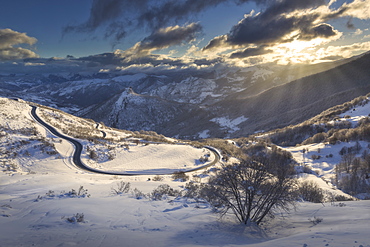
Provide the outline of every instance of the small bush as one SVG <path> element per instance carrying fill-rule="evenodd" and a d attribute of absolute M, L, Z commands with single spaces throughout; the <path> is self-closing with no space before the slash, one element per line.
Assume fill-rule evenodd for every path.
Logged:
<path fill-rule="evenodd" d="M 77 190 L 72 189 L 72 190 L 67 193 L 61 192 L 61 197 L 67 196 L 72 197 L 82 198 L 86 197 L 90 197 L 90 194 L 88 194 L 88 190 L 83 188 L 83 186 L 79 186 L 81 187 Z"/>
<path fill-rule="evenodd" d="M 205 156 L 203 156 L 199 158 L 199 160 L 201 163 L 205 163 L 209 161 L 209 157 Z"/>
<path fill-rule="evenodd" d="M 335 201 L 353 201 L 353 198 L 351 197 L 346 196 L 342 195 L 336 195 L 335 197 Z"/>
<path fill-rule="evenodd" d="M 312 166 L 305 164 L 303 167 L 303 173 L 312 174 L 314 173 L 312 169 Z"/>
<path fill-rule="evenodd" d="M 188 174 L 187 176 L 186 173 L 182 171 L 179 171 L 174 173 L 173 172 L 172 179 L 175 180 L 183 182 L 187 181 L 189 178 Z"/>
<path fill-rule="evenodd" d="M 321 218 L 314 216 L 314 218 L 313 219 L 309 218 L 309 220 L 312 224 L 313 222 L 313 225 L 316 225 L 322 222 L 323 220 L 323 218 Z"/>
<path fill-rule="evenodd" d="M 303 200 L 311 202 L 318 203 L 324 202 L 325 197 L 324 194 L 323 190 L 314 182 L 312 181 L 305 181 L 300 184 L 299 189 L 300 196 L 301 196 Z"/>
<path fill-rule="evenodd" d="M 108 155 L 108 160 L 114 160 L 116 158 L 116 154 L 111 152 L 109 152 Z"/>
<path fill-rule="evenodd" d="M 311 154 L 311 159 L 316 160 L 320 159 L 321 157 L 322 156 L 318 155 L 313 154 L 312 156 Z"/>
<path fill-rule="evenodd" d="M 201 187 L 199 186 L 202 186 L 193 182 L 190 182 L 185 185 L 185 192 L 184 197 L 192 198 L 196 198 L 195 199 L 200 197 L 200 193 Z"/>
<path fill-rule="evenodd" d="M 117 182 L 116 187 L 118 188 L 113 188 L 112 186 L 111 190 L 112 194 L 117 195 L 125 193 L 128 193 L 130 189 L 130 184 L 129 182 L 127 183 L 123 181 L 119 181 L 121 182 Z"/>
<path fill-rule="evenodd" d="M 94 150 L 90 150 L 88 154 L 91 159 L 93 160 L 97 160 L 98 159 L 98 155 L 96 151 Z"/>
<path fill-rule="evenodd" d="M 163 177 L 158 175 L 157 175 L 151 179 L 154 181 L 162 181 L 163 179 Z"/>
<path fill-rule="evenodd" d="M 67 217 L 63 216 L 62 219 L 66 219 L 67 222 L 72 223 L 79 223 L 83 222 L 81 223 L 85 222 L 84 218 L 84 214 L 83 213 L 79 214 L 81 213 L 78 213 L 70 217 L 65 218 Z"/>
<path fill-rule="evenodd" d="M 161 200 L 167 197 L 168 196 L 175 196 L 175 197 L 180 195 L 180 192 L 177 190 L 175 190 L 172 188 L 167 184 L 162 184 L 152 191 L 150 196 L 152 200 Z"/>
<path fill-rule="evenodd" d="M 51 190 L 49 190 L 45 195 L 48 197 L 55 197 L 55 192 Z"/>
<path fill-rule="evenodd" d="M 133 191 L 132 192 L 132 193 L 134 197 L 134 198 L 139 199 L 143 199 L 147 198 L 146 194 L 145 194 L 141 191 L 136 188 L 135 187 Z"/>

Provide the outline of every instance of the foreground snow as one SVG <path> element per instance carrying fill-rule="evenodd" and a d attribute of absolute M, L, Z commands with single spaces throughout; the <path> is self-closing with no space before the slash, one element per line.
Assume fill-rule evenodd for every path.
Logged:
<path fill-rule="evenodd" d="M 0 225 L 1 231 L 0 246 L 165 246 L 328 246 L 370 246 L 368 233 L 370 218 L 370 201 L 359 201 L 331 204 L 300 203 L 296 212 L 289 215 L 279 216 L 272 222 L 260 229 L 238 225 L 231 218 L 219 219 L 207 205 L 184 200 L 176 200 L 152 201 L 148 199 L 136 199 L 130 193 L 121 195 L 112 195 L 111 190 L 120 179 L 116 177 L 90 174 L 77 174 L 72 171 L 68 174 L 58 174 L 52 173 L 44 174 L 1 176 L 2 192 L 0 199 Z M 143 177 L 130 177 L 123 180 L 147 193 L 165 181 L 175 188 L 179 188 L 183 183 L 170 181 L 168 177 L 162 182 L 148 181 Z M 81 184 L 87 189 L 90 197 L 75 198 L 66 196 L 58 197 L 62 190 L 78 189 Z M 65 219 L 78 213 L 84 213 L 84 223 L 70 223 Z M 56 193 L 54 197 L 44 195 L 51 189 Z M 323 219 L 316 225 L 312 224 L 313 219 Z M 40 194 L 42 199 L 36 200 Z"/>

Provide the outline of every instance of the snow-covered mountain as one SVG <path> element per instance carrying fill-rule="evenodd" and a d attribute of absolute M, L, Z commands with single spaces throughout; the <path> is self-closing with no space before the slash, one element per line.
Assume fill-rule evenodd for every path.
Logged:
<path fill-rule="evenodd" d="M 214 112 L 218 111 L 219 118 L 223 116 L 233 120 L 242 117 L 249 119 L 238 125 L 240 130 L 230 134 L 235 137 L 241 136 L 259 131 L 279 128 L 293 124 L 297 124 L 301 122 L 317 115 L 328 108 L 338 105 L 370 92 L 370 72 L 369 68 L 370 60 L 370 54 L 366 54 L 350 62 L 326 71 L 299 79 L 279 86 L 273 87 L 256 95 L 250 96 L 247 88 L 243 91 L 232 95 L 224 100 L 213 105 Z"/>
<path fill-rule="evenodd" d="M 156 105 L 156 109 L 161 114 L 150 115 L 150 119 L 155 124 L 148 127 L 158 132 L 170 136 L 176 136 L 184 138 L 229 137 L 234 137 L 246 136 L 255 132 L 272 129 L 298 123 L 310 118 L 329 108 L 370 92 L 370 76 L 368 68 L 370 53 L 330 70 L 286 83 L 282 83 L 277 73 L 263 68 L 251 68 L 240 70 L 234 73 L 234 79 L 230 79 L 230 75 L 221 73 L 214 79 L 205 79 L 190 77 L 182 81 L 164 84 L 145 93 L 150 95 L 171 100 L 173 105 L 165 104 Z M 132 126 L 149 129 L 135 118 L 135 114 L 125 115 L 120 124 L 116 125 L 117 121 L 112 120 L 115 113 L 122 116 L 123 112 L 113 111 L 119 103 L 116 96 L 104 104 L 104 109 L 95 114 L 93 107 L 89 112 L 84 112 L 83 116 L 101 121 L 109 125 L 125 129 L 132 129 Z M 140 106 L 131 110 L 141 112 Z M 169 119 L 163 113 L 168 112 Z M 170 111 L 169 109 L 178 109 L 178 111 Z M 284 75 L 292 75 L 289 71 Z M 148 108 L 143 102 L 143 107 Z"/>
<path fill-rule="evenodd" d="M 126 88 L 120 93 L 115 95 L 108 100 L 100 104 L 98 104 L 84 110 L 81 115 L 94 119 L 97 121 L 116 128 L 132 130 L 151 130 L 161 132 L 168 126 L 172 126 L 174 119 L 177 119 L 182 116 L 190 114 L 198 108 L 192 105 L 179 103 L 167 100 L 154 96 L 143 95 L 135 93 L 132 88 Z"/>
<path fill-rule="evenodd" d="M 0 74 L 0 95 L 20 98 L 61 109 L 70 113 L 103 122 L 107 125 L 129 130 L 152 130 L 168 136 L 175 136 L 192 139 L 208 137 L 232 137 L 245 136 L 254 132 L 297 123 L 315 115 L 327 108 L 344 102 L 367 92 L 364 86 L 368 78 L 366 63 L 358 67 L 353 60 L 366 60 L 370 55 L 368 54 L 362 57 L 333 63 L 314 65 L 282 65 L 270 64 L 244 68 L 220 65 L 208 70 L 177 71 L 165 70 L 160 73 L 144 73 L 128 74 L 121 71 L 67 73 L 69 72 L 32 74 Z M 137 94 L 132 99 L 134 104 L 128 104 L 121 100 L 121 94 L 130 87 Z M 342 64 L 346 68 L 355 67 L 363 72 L 356 73 L 362 78 L 354 77 L 347 73 L 348 69 L 331 69 Z M 334 84 L 342 78 L 336 78 L 339 70 L 344 81 L 340 88 Z M 308 76 L 323 71 L 328 71 L 312 76 Z M 345 93 L 346 97 L 340 97 L 340 93 Z"/>

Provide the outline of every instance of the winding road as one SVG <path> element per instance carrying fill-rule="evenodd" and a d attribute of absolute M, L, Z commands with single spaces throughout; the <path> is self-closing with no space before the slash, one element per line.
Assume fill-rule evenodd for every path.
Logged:
<path fill-rule="evenodd" d="M 76 140 L 72 138 L 62 134 L 55 129 L 55 128 L 48 124 L 39 117 L 36 112 L 37 107 L 33 105 L 29 105 L 32 107 L 31 112 L 32 117 L 40 124 L 48 130 L 53 134 L 58 137 L 67 140 L 75 146 L 75 150 L 73 154 L 73 162 L 75 166 L 83 170 L 95 173 L 110 175 L 132 176 L 149 175 L 172 175 L 170 174 L 155 174 L 133 173 L 129 173 L 111 172 L 94 169 L 84 164 L 81 159 L 81 155 L 83 148 L 82 144 Z M 215 160 L 211 162 L 208 165 L 186 171 L 184 171 L 185 173 L 200 170 L 214 165 L 221 160 L 221 156 L 219 152 L 215 149 L 211 147 L 205 147 L 215 154 Z M 103 133 L 103 138 L 107 134 L 103 131 L 100 131 Z M 97 128 L 99 127 L 99 123 L 96 127 Z"/>
<path fill-rule="evenodd" d="M 102 132 L 103 138 L 106 138 L 106 132 L 105 132 L 101 130 L 100 129 L 101 134 Z M 96 129 L 100 130 L 99 129 L 99 125 L 101 124 L 97 123 L 96 125 Z"/>

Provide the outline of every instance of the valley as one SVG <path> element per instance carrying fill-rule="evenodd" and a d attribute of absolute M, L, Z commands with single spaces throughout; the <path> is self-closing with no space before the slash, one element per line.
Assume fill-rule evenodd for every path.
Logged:
<path fill-rule="evenodd" d="M 171 137 L 194 140 L 201 138 L 235 138 L 286 126 L 292 124 L 297 124 L 314 116 L 329 108 L 370 92 L 368 82 L 370 77 L 367 66 L 370 55 L 366 53 L 361 56 L 332 63 L 317 65 L 293 65 L 289 66 L 263 65 L 241 69 L 219 66 L 210 70 L 178 73 L 166 72 L 159 74 L 125 74 L 121 72 L 111 73 L 96 73 L 88 72 L 77 74 L 72 73 L 28 75 L 0 75 L 0 95 L 15 97 L 60 109 L 81 117 L 92 119 L 111 127 L 134 131 L 143 130 L 152 131 Z"/>

